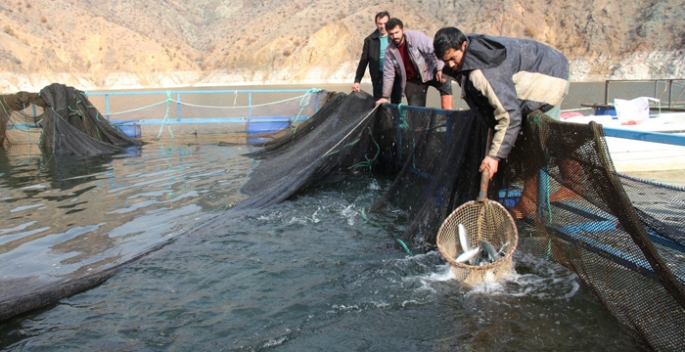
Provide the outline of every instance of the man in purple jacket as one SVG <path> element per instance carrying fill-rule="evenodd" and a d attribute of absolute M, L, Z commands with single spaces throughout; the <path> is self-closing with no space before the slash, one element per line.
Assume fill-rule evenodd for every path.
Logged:
<path fill-rule="evenodd" d="M 451 84 L 450 80 L 442 77 L 442 70 L 444 63 L 436 57 L 433 47 L 433 41 L 423 33 L 413 30 L 404 30 L 402 21 L 396 18 L 391 18 L 386 24 L 386 28 L 391 40 L 385 53 L 385 62 L 383 68 L 383 81 L 382 98 L 378 100 L 376 104 L 387 103 L 392 91 L 392 84 L 399 75 L 402 90 L 407 99 L 409 105 L 425 107 L 428 86 L 433 86 L 440 92 L 442 109 L 453 109 L 453 100 Z"/>

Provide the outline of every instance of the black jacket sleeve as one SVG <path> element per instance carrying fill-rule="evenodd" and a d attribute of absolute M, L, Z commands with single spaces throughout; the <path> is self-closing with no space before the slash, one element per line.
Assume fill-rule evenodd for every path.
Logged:
<path fill-rule="evenodd" d="M 368 63 L 369 45 L 370 39 L 367 37 L 364 41 L 363 49 L 357 69 L 354 82 L 358 84 L 361 80 L 366 70 Z"/>

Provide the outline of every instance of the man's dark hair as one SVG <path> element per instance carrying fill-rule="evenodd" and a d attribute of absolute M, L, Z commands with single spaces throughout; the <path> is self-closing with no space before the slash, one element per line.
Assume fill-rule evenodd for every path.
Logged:
<path fill-rule="evenodd" d="M 403 29 L 403 24 L 401 20 L 397 18 L 390 18 L 386 24 L 385 27 L 387 31 L 389 31 L 399 25 L 400 29 Z"/>
<path fill-rule="evenodd" d="M 386 11 L 382 11 L 382 12 L 377 13 L 374 18 L 374 21 L 378 21 L 378 19 L 388 16 L 386 17 L 390 18 L 390 14 Z"/>
<path fill-rule="evenodd" d="M 435 55 L 439 58 L 442 58 L 447 51 L 451 48 L 452 49 L 457 50 L 461 49 L 462 44 L 466 41 L 466 35 L 456 27 L 444 27 L 439 30 L 435 35 L 433 43 Z"/>

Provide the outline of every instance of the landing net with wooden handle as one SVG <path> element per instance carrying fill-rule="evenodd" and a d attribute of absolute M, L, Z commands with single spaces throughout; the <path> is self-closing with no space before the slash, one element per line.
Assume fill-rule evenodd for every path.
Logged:
<path fill-rule="evenodd" d="M 468 202 L 455 209 L 444 221 L 437 234 L 437 246 L 440 252 L 450 265 L 452 271 L 460 281 L 470 285 L 484 282 L 494 282 L 508 274 L 513 270 L 513 255 L 518 243 L 518 232 L 514 221 L 506 208 L 496 201 L 490 200 L 486 197 L 489 178 L 489 173 L 486 168 L 481 178 L 481 189 L 478 200 Z M 463 225 L 466 229 L 471 247 L 475 248 L 481 239 L 491 243 L 496 250 L 502 249 L 500 258 L 492 263 L 480 266 L 457 262 L 455 258 L 463 252 L 459 237 L 458 228 L 459 223 Z"/>

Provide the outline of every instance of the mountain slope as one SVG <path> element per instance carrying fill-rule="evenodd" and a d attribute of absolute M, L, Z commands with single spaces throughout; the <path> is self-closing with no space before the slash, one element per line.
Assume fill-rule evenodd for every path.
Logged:
<path fill-rule="evenodd" d="M 374 30 L 373 14 L 386 9 L 404 21 L 405 27 L 420 30 L 431 36 L 442 26 L 453 25 L 467 32 L 532 38 L 548 44 L 564 52 L 572 62 L 572 80 L 599 80 L 613 78 L 683 77 L 685 34 L 685 1 L 665 0 L 581 0 L 574 2 L 555 0 L 498 1 L 492 0 L 395 0 L 387 2 L 352 0 L 297 0 L 291 1 L 255 0 L 11 0 L 0 3 L 0 90 L 9 91 L 38 89 L 52 82 L 60 82 L 85 89 L 264 83 L 347 82 L 352 80 L 364 37 Z"/>

